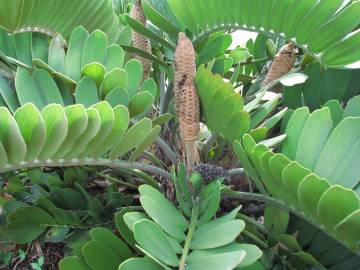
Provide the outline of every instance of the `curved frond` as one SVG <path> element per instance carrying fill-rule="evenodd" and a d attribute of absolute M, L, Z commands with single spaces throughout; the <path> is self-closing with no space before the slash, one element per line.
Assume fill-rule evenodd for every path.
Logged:
<path fill-rule="evenodd" d="M 314 63 L 304 68 L 303 73 L 308 76 L 307 82 L 303 84 L 290 87 L 285 87 L 283 92 L 285 105 L 293 109 L 303 106 L 308 106 L 311 111 L 321 107 L 324 103 L 333 99 L 346 102 L 352 97 L 360 94 L 360 69 L 345 70 L 341 69 L 331 69 L 331 68 L 324 70 L 318 63 Z"/>
<path fill-rule="evenodd" d="M 245 153 L 269 192 L 274 196 L 280 198 L 287 204 L 291 205 L 315 224 L 319 225 L 329 234 L 355 252 L 360 252 L 358 228 L 360 221 L 360 191 L 359 184 L 360 172 L 357 168 L 360 154 L 360 113 L 359 109 L 360 103 L 360 97 L 354 97 L 344 110 L 337 101 L 327 103 L 324 108 L 310 113 L 307 108 L 302 108 L 295 111 L 289 121 L 286 131 L 286 138 L 282 146 L 282 153 L 274 153 L 262 144 L 256 144 L 248 134 L 244 136 L 241 143 L 235 142 L 234 147 L 239 157 L 242 161 Z"/>
<path fill-rule="evenodd" d="M 116 225 L 120 235 L 132 248 L 140 251 L 146 257 L 137 257 L 123 241 L 109 230 L 104 228 L 95 228 L 90 231 L 90 236 L 79 252 L 73 252 L 73 256 L 69 256 L 62 259 L 59 265 L 61 270 L 70 270 L 82 265 L 87 269 L 87 267 L 94 268 L 97 264 L 102 268 L 105 264 L 107 270 L 148 269 L 158 270 L 175 268 L 180 269 L 216 269 L 221 270 L 243 268 L 251 265 L 261 257 L 262 251 L 254 245 L 237 242 L 237 236 L 245 229 L 245 221 L 236 218 L 241 206 L 236 208 L 227 214 L 216 218 L 214 216 L 218 210 L 220 201 L 220 182 L 216 181 L 206 186 L 198 187 L 198 197 L 194 198 L 186 179 L 186 170 L 184 165 L 180 163 L 178 176 L 174 173 L 174 182 L 176 186 L 177 200 L 179 198 L 180 210 L 158 190 L 150 185 L 143 185 L 139 186 L 140 202 L 145 212 L 135 212 L 132 207 L 126 207 L 115 215 Z M 101 253 L 94 253 L 89 246 L 97 246 L 100 242 L 103 246 Z M 105 253 L 110 255 L 113 250 L 117 256 L 110 256 L 110 262 Z M 186 216 L 182 213 L 186 207 Z M 193 173 L 192 178 L 199 176 Z M 222 234 L 225 229 L 227 234 Z"/>
<path fill-rule="evenodd" d="M 40 112 L 34 104 L 29 103 L 17 109 L 13 116 L 5 106 L 0 108 L 0 152 L 0 172 L 10 171 L 19 168 L 47 166 L 74 166 L 90 164 L 108 166 L 112 167 L 116 161 L 127 153 L 135 149 L 136 156 L 153 142 L 159 131 L 159 126 L 152 127 L 152 120 L 145 118 L 129 127 L 130 117 L 128 110 L 125 106 L 121 105 L 112 108 L 107 102 L 103 101 L 86 108 L 81 103 L 64 107 L 58 104 L 51 104 L 44 107 Z"/>
<path fill-rule="evenodd" d="M 169 0 L 170 7 L 177 17 L 198 39 L 220 29 L 242 29 L 253 31 L 273 33 L 292 41 L 309 53 L 316 57 L 321 64 L 331 67 L 348 67 L 355 68 L 360 66 L 360 56 L 357 49 L 360 43 L 360 30 L 355 30 L 359 23 L 360 2 L 343 0 L 309 0 L 303 1 L 291 0 L 283 1 L 271 0 L 267 1 L 257 0 L 230 0 L 226 1 L 210 0 Z"/>
<path fill-rule="evenodd" d="M 160 266 L 159 269 L 166 269 L 170 266 L 177 267 L 180 269 L 205 269 L 210 267 L 216 265 L 215 269 L 232 269 L 236 267 L 245 267 L 251 264 L 261 256 L 261 252 L 256 246 L 245 244 L 241 244 L 234 241 L 244 228 L 245 224 L 242 220 L 236 219 L 236 215 L 240 209 L 240 206 L 226 215 L 216 219 L 212 219 L 218 207 L 218 200 L 215 204 L 213 210 L 210 202 L 207 208 L 201 211 L 198 205 L 193 205 L 192 214 L 188 219 L 169 201 L 158 190 L 146 185 L 139 187 L 140 195 L 140 201 L 146 213 L 134 212 L 126 213 L 123 218 L 128 227 L 134 234 L 135 239 L 141 251 L 146 255 L 150 256 Z M 211 201 L 215 197 L 220 196 L 219 182 L 217 182 L 208 186 L 204 187 L 200 201 Z M 128 269 L 135 262 L 131 259 L 121 264 L 119 269 Z M 157 248 L 156 242 L 161 242 L 161 248 Z M 227 236 L 223 235 L 222 230 L 227 230 Z M 210 210 L 213 214 L 207 215 Z M 206 193 L 210 196 L 205 197 Z"/>
<path fill-rule="evenodd" d="M 220 75 L 214 74 L 203 66 L 201 66 L 197 72 L 195 80 L 200 101 L 203 114 L 207 125 L 216 132 L 221 134 L 225 138 L 231 142 L 238 139 L 248 131 L 250 127 L 250 116 L 244 109 L 242 96 L 234 91 L 234 89 L 231 83 L 226 83 Z"/>
<path fill-rule="evenodd" d="M 119 22 L 113 7 L 112 0 L 71 1 L 71 0 L 58 1 L 54 0 L 5 0 L 1 2 L 0 19 L 0 27 L 5 29 L 10 32 L 39 32 L 51 35 L 57 32 L 61 33 L 64 37 L 68 37 L 74 27 L 81 25 L 90 31 L 97 29 L 104 31 L 110 38 L 111 40 L 115 41 L 119 33 Z"/>
<path fill-rule="evenodd" d="M 49 44 L 47 36 L 37 33 L 20 33 L 8 36 L 4 31 L 0 31 L 0 49 L 7 55 L 8 59 L 22 61 L 15 75 L 15 91 L 7 91 L 9 87 L 4 78 L 0 78 L 0 83 L 6 87 L 0 87 L 0 93 L 5 102 L 12 112 L 20 105 L 24 105 L 28 102 L 32 102 L 40 109 L 49 104 L 56 103 L 61 105 L 74 103 L 73 95 L 75 91 L 75 102 L 82 104 L 87 107 L 103 100 L 108 101 L 113 107 L 120 104 L 130 107 L 131 117 L 145 114 L 153 102 L 157 92 L 157 85 L 152 77 L 142 82 L 143 68 L 140 62 L 133 59 L 124 64 L 125 53 L 119 45 L 110 43 L 106 34 L 100 30 L 96 30 L 90 33 L 83 27 L 79 26 L 72 31 L 68 43 L 59 35 L 54 35 Z"/>

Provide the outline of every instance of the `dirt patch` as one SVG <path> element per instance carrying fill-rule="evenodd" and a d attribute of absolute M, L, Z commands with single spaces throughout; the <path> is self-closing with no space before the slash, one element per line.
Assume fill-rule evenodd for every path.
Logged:
<path fill-rule="evenodd" d="M 15 255 L 10 266 L 0 269 L 3 270 L 33 270 L 31 263 L 37 262 L 40 257 L 43 256 L 44 260 L 42 267 L 43 270 L 58 270 L 58 264 L 60 260 L 64 257 L 64 249 L 65 245 L 62 243 L 46 243 L 39 249 L 34 243 L 26 247 L 17 247 L 14 253 Z M 19 249 L 26 253 L 25 258 L 23 261 L 19 253 Z"/>

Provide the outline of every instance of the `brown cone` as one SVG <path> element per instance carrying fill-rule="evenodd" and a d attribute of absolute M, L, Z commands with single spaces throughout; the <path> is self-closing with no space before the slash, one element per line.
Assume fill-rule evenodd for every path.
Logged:
<path fill-rule="evenodd" d="M 179 39 L 175 54 L 175 71 L 174 94 L 174 100 L 176 109 L 179 117 L 180 135 L 182 142 L 184 143 L 186 155 L 186 162 L 189 171 L 197 160 L 198 156 L 196 146 L 196 141 L 200 130 L 199 121 L 199 99 L 194 85 L 195 69 L 195 54 L 193 46 L 190 40 L 182 33 L 179 34 Z"/>
<path fill-rule="evenodd" d="M 262 85 L 265 86 L 289 72 L 294 65 L 295 64 L 296 56 L 296 49 L 294 45 L 295 44 L 289 43 L 285 45 L 284 45 L 275 57 Z M 270 90 L 276 93 L 282 92 L 281 91 L 283 86 L 279 85 Z"/>
<path fill-rule="evenodd" d="M 175 67 L 174 90 L 174 94 L 175 106 L 177 109 L 178 103 L 178 96 L 181 91 L 181 88 L 186 85 L 190 86 L 194 84 L 194 80 L 196 68 L 195 63 L 195 54 L 192 42 L 188 39 L 184 33 L 180 33 L 178 42 L 175 53 Z"/>
<path fill-rule="evenodd" d="M 140 49 L 149 53 L 151 53 L 151 50 L 149 42 L 145 37 L 138 33 L 132 30 L 132 34 L 133 46 L 136 48 Z M 131 18 L 141 23 L 145 26 L 146 26 L 146 18 L 143 10 L 141 4 L 141 0 L 135 0 L 134 2 L 134 6 L 131 13 Z M 142 64 L 144 72 L 144 79 L 148 78 L 149 74 L 150 74 L 152 65 L 150 60 L 143 58 L 139 56 L 135 56 L 135 59 L 138 59 Z"/>

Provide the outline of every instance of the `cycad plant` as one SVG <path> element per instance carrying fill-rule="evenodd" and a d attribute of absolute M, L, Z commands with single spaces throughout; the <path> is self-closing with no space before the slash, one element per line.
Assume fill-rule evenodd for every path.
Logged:
<path fill-rule="evenodd" d="M 129 211 L 125 213 L 116 213 L 117 226 L 121 234 L 130 245 L 143 255 L 135 258 L 130 249 L 116 236 L 104 228 L 95 228 L 90 232 L 91 240 L 82 247 L 82 257 L 70 256 L 60 262 L 60 269 L 73 269 L 81 265 L 86 269 L 100 269 L 106 265 L 108 269 L 116 269 L 120 262 L 119 269 L 227 269 L 237 267 L 245 267 L 251 264 L 261 256 L 261 252 L 255 245 L 241 244 L 234 241 L 243 229 L 246 224 L 241 220 L 235 218 L 241 207 L 235 209 L 229 213 L 217 219 L 212 219 L 218 207 L 221 183 L 216 181 L 204 187 L 201 176 L 196 173 L 190 177 L 190 181 L 197 187 L 191 192 L 186 181 L 186 173 L 184 164 L 180 164 L 178 174 L 173 173 L 178 203 L 181 205 L 179 210 L 157 190 L 151 186 L 145 185 L 139 187 L 141 205 L 146 212 Z M 103 257 L 96 253 L 96 248 L 89 248 L 97 245 L 102 248 Z M 227 228 L 227 235 L 225 238 L 222 232 L 223 228 Z"/>
<path fill-rule="evenodd" d="M 27 268 L 97 270 L 177 269 L 182 270 L 355 269 L 360 268 L 359 173 L 357 167 L 359 147 L 360 87 L 359 75 L 360 47 L 360 2 L 356 0 L 267 0 L 190 0 L 114 0 L 82 1 L 4 0 L 0 6 L 0 266 L 6 269 L 23 269 Z M 237 46 L 230 46 L 234 30 L 258 32 L 256 39 Z M 50 249 L 61 255 L 55 262 L 47 257 Z"/>

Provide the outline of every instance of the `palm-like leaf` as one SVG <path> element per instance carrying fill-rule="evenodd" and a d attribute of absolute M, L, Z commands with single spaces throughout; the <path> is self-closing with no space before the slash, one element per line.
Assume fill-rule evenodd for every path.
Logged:
<path fill-rule="evenodd" d="M 255 261 L 261 256 L 261 251 L 253 245 L 239 244 L 234 241 L 237 235 L 244 229 L 245 223 L 241 220 L 235 219 L 240 207 L 237 208 L 226 215 L 212 221 L 213 216 L 217 210 L 219 201 L 215 200 L 218 203 L 213 204 L 213 199 L 220 197 L 220 182 L 214 182 L 203 189 L 203 194 L 198 202 L 194 202 L 192 209 L 192 213 L 189 222 L 160 192 L 149 186 L 144 185 L 139 188 L 140 194 L 140 201 L 147 215 L 139 212 L 132 212 L 124 214 L 124 219 L 129 228 L 133 231 L 136 242 L 137 241 L 139 249 L 150 258 L 159 264 L 158 269 L 172 269 L 171 266 L 181 269 L 233 269 L 237 266 L 241 268 L 251 265 Z M 133 258 L 122 264 L 118 269 L 142 269 L 146 268 L 146 260 L 139 262 L 139 267 L 130 268 L 133 264 Z M 221 233 L 225 229 L 228 231 L 226 237 Z M 201 210 L 199 205 L 208 205 Z M 210 235 L 214 238 L 209 242 Z M 180 259 L 177 254 L 182 254 Z M 187 237 L 184 235 L 187 231 Z"/>
<path fill-rule="evenodd" d="M 360 101 L 359 96 L 350 101 L 344 111 L 338 102 L 333 101 L 326 104 L 323 109 L 317 110 L 310 114 L 307 108 L 303 108 L 296 110 L 289 121 L 286 132 L 287 137 L 282 146 L 282 153 L 274 153 L 262 144 L 256 145 L 249 135 L 244 135 L 241 145 L 238 141 L 234 145 L 240 159 L 245 163 L 244 152 L 252 163 L 249 171 L 255 169 L 270 193 L 291 205 L 314 223 L 322 227 L 325 231 L 336 239 L 345 243 L 348 248 L 356 252 L 360 251 L 358 230 L 360 222 L 359 179 L 359 171 L 355 165 L 359 160 L 360 113 L 358 109 Z"/>
<path fill-rule="evenodd" d="M 18 68 L 15 77 L 15 91 L 12 91 L 5 79 L 0 77 L 0 94 L 13 113 L 16 108 L 29 102 L 33 103 L 40 109 L 51 103 L 64 104 L 74 104 L 72 93 L 75 92 L 75 101 L 86 106 L 90 106 L 103 100 L 108 101 L 112 106 L 121 105 L 129 106 L 131 117 L 146 113 L 156 96 L 157 88 L 155 81 L 151 78 L 146 80 L 142 83 L 143 69 L 140 62 L 136 60 L 130 60 L 124 64 L 125 55 L 120 45 L 108 43 L 108 38 L 103 31 L 97 30 L 90 33 L 80 25 L 72 31 L 68 44 L 68 50 L 64 49 L 66 43 L 60 35 L 55 35 L 51 40 L 49 45 L 47 36 L 36 33 L 19 33 L 12 36 L 0 31 L 1 40 L 0 49 L 11 62 L 17 59 L 17 64 L 24 67 Z M 26 67 L 32 74 L 25 70 Z"/>
<path fill-rule="evenodd" d="M 96 29 L 104 30 L 113 42 L 117 39 L 119 32 L 119 23 L 113 7 L 112 0 L 73 1 L 71 0 L 60 1 L 52 0 L 42 0 L 38 1 L 34 0 L 5 0 L 1 2 L 0 19 L 0 27 L 5 29 L 10 32 L 28 32 L 33 31 L 46 33 L 51 35 L 57 32 L 61 32 L 63 36 L 68 37 L 75 26 L 82 25 L 88 30 L 92 31 Z"/>
<path fill-rule="evenodd" d="M 74 256 L 64 258 L 59 264 L 61 270 L 75 269 L 80 264 L 92 269 L 125 270 L 129 269 L 133 270 L 148 269 L 160 270 L 181 269 L 234 269 L 246 267 L 252 264 L 260 258 L 262 253 L 260 249 L 250 244 L 237 243 L 235 239 L 245 227 L 245 222 L 236 218 L 241 206 L 238 207 L 229 213 L 219 218 L 213 219 L 218 209 L 220 200 L 220 182 L 215 181 L 199 190 L 199 197 L 195 199 L 190 191 L 186 178 L 186 170 L 184 165 L 180 164 L 178 177 L 174 174 L 174 182 L 176 186 L 177 199 L 183 196 L 179 202 L 182 210 L 185 203 L 192 214 L 184 216 L 159 190 L 147 185 L 139 186 L 140 202 L 145 212 L 134 212 L 132 208 L 123 208 L 115 217 L 118 230 L 123 239 L 132 247 L 142 252 L 146 257 L 133 257 L 129 248 L 116 236 L 107 229 L 101 228 L 95 228 L 90 231 L 90 241 L 84 244 L 80 251 L 75 248 L 72 252 Z M 90 247 L 100 246 L 99 243 L 103 245 L 101 253 L 94 252 Z M 227 232 L 226 236 L 222 235 L 225 228 Z"/>
<path fill-rule="evenodd" d="M 359 67 L 360 56 L 357 50 L 360 43 L 360 30 L 354 30 L 359 24 L 360 1 L 335 0 L 331 1 L 323 0 L 319 1 L 313 0 L 300 1 L 294 0 L 283 1 L 275 0 L 264 1 L 260 0 L 231 0 L 225 1 L 209 0 L 169 0 L 170 6 L 177 17 L 198 39 L 220 29 L 243 29 L 251 31 L 274 33 L 292 41 L 314 56 L 325 66 L 338 67 Z"/>
<path fill-rule="evenodd" d="M 132 252 L 124 242 L 109 229 L 101 227 L 90 229 L 90 237 L 89 241 L 84 243 L 82 248 L 77 252 L 81 254 L 81 257 L 73 256 L 68 256 L 59 262 L 59 268 L 62 270 L 79 269 L 77 270 L 98 269 L 116 270 L 123 261 L 132 257 Z"/>
<path fill-rule="evenodd" d="M 94 165 L 115 166 L 116 160 L 135 148 L 143 149 L 155 140 L 154 132 L 158 134 L 159 126 L 152 128 L 152 121 L 146 118 L 129 127 L 129 113 L 126 107 L 120 105 L 113 108 L 105 101 L 93 105 L 86 109 L 80 104 L 63 107 L 58 104 L 51 104 L 44 107 L 41 112 L 31 103 L 17 109 L 13 117 L 6 107 L 0 107 L 0 148 L 0 171 L 4 172 L 26 167 L 53 166 L 63 166 Z"/>
<path fill-rule="evenodd" d="M 303 72 L 310 78 L 304 84 L 291 87 L 284 87 L 284 103 L 289 107 L 293 109 L 306 105 L 312 110 L 319 108 L 325 103 L 330 100 L 335 99 L 346 102 L 351 98 L 359 94 L 360 88 L 360 69 L 354 69 L 349 70 L 345 69 L 330 69 L 323 70 L 321 66 L 317 63 L 314 63 L 306 67 Z"/>
<path fill-rule="evenodd" d="M 225 138 L 231 142 L 239 138 L 249 130 L 250 126 L 250 118 L 248 113 L 243 109 L 243 100 L 240 94 L 235 92 L 232 83 L 226 83 L 220 75 L 215 75 L 203 66 L 201 66 L 197 72 L 195 80 L 203 114 L 207 125 L 212 128 L 216 132 L 222 134 Z"/>
<path fill-rule="evenodd" d="M 0 238 L 2 242 L 11 242 L 19 244 L 25 244 L 39 237 L 43 237 L 47 241 L 61 241 L 67 235 L 71 228 L 77 229 L 77 233 L 85 235 L 83 230 L 87 230 L 89 224 L 101 224 L 100 216 L 109 204 L 119 207 L 123 206 L 122 202 L 113 200 L 121 194 L 114 191 L 108 200 L 102 201 L 97 198 L 92 198 L 79 182 L 82 177 L 80 170 L 73 168 L 67 168 L 65 171 L 65 176 L 73 175 L 62 182 L 57 174 L 53 174 L 43 173 L 40 169 L 29 170 L 27 175 L 32 184 L 31 190 L 27 190 L 25 186 L 21 184 L 18 187 L 17 191 L 6 190 L 14 196 L 12 200 L 6 201 L 3 205 L 4 210 L 2 214 L 3 218 L 9 217 L 0 230 Z M 123 250 L 120 245 L 119 252 L 125 257 L 130 253 Z M 114 211 L 110 211 L 105 215 L 111 219 Z M 21 189 L 23 196 L 19 196 L 13 195 Z M 12 179 L 12 183 L 16 182 L 19 183 L 16 179 Z M 96 210 L 93 205 L 95 201 L 97 205 Z M 17 205 L 17 207 L 11 207 L 11 205 Z"/>
<path fill-rule="evenodd" d="M 166 28 L 169 23 L 177 27 L 179 26 L 179 22 L 177 20 L 170 7 L 169 6 L 168 1 L 156 0 L 145 0 L 147 1 L 142 1 L 142 6 L 143 4 L 144 11 L 147 17 L 148 18 L 155 23 L 156 22 L 158 23 L 154 24 L 160 28 L 168 29 Z M 158 19 L 162 16 L 167 19 L 169 22 L 165 23 Z M 177 28 L 169 27 L 174 29 L 175 30 Z"/>

